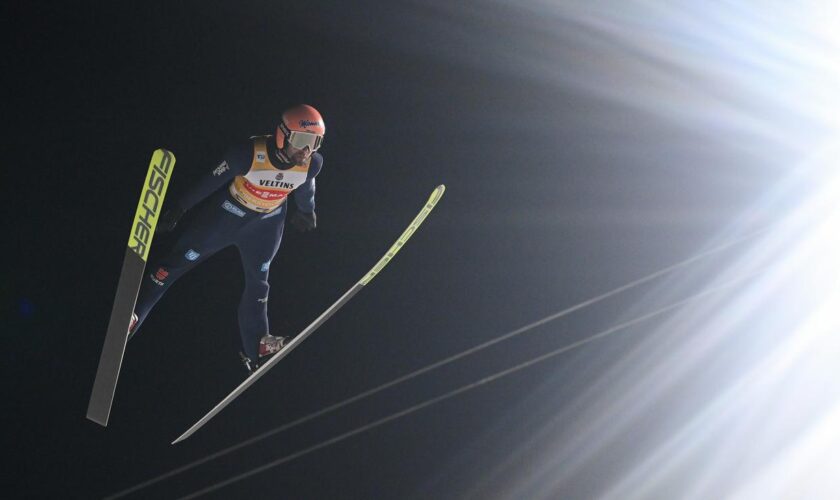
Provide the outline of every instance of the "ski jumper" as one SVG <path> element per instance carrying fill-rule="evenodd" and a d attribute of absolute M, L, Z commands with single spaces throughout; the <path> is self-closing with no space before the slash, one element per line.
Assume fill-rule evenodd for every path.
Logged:
<path fill-rule="evenodd" d="M 148 267 L 151 271 L 141 286 L 135 311 L 138 316 L 137 331 L 152 308 L 176 280 L 219 250 L 234 245 L 239 250 L 245 275 L 245 286 L 238 310 L 238 318 L 244 354 L 252 359 L 257 360 L 259 340 L 269 332 L 267 313 L 269 267 L 281 243 L 287 209 L 287 201 L 291 194 L 300 212 L 313 213 L 315 208 L 315 178 L 321 170 L 323 159 L 317 151 L 301 166 L 284 161 L 285 156 L 279 155 L 273 140 L 258 137 L 227 152 L 221 163 L 205 175 L 175 203 L 174 210 L 191 210 L 191 220 L 179 228 L 177 239 L 169 253 L 158 262 Z"/>

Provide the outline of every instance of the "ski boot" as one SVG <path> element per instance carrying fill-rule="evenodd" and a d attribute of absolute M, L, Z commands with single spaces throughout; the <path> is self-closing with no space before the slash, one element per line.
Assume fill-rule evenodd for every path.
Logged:
<path fill-rule="evenodd" d="M 128 329 L 128 330 L 127 334 L 128 336 L 129 341 L 133 336 L 137 327 L 139 319 L 137 314 L 133 312 L 132 314 L 130 323 Z"/>
<path fill-rule="evenodd" d="M 272 355 L 281 350 L 288 342 L 288 337 L 269 335 L 271 334 L 267 334 L 261 338 L 259 345 L 259 357 L 261 358 Z"/>
<path fill-rule="evenodd" d="M 267 334 L 260 339 L 258 351 L 258 360 L 253 360 L 240 351 L 240 358 L 248 372 L 252 374 L 261 366 L 263 358 L 269 357 L 282 349 L 288 342 L 288 337 L 269 335 L 271 334 Z"/>

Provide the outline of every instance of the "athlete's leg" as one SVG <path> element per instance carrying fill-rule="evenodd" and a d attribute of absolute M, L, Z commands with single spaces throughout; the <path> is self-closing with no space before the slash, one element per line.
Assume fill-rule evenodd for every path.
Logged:
<path fill-rule="evenodd" d="M 244 353 L 252 360 L 258 360 L 258 348 L 260 339 L 269 332 L 267 313 L 267 305 L 270 286 L 268 282 L 269 267 L 282 241 L 286 208 L 283 206 L 280 213 L 272 214 L 266 218 L 254 221 L 243 229 L 238 236 L 237 245 L 239 249 L 245 274 L 245 285 L 238 312 L 239 323 Z"/>
<path fill-rule="evenodd" d="M 167 255 L 159 261 L 150 266 L 141 287 L 135 309 L 138 320 L 132 332 L 137 331 L 151 310 L 173 283 L 201 262 L 219 250 L 233 243 L 237 230 L 249 221 L 245 218 L 223 208 L 222 204 L 226 197 L 217 193 L 195 208 L 195 216 L 183 230 Z"/>

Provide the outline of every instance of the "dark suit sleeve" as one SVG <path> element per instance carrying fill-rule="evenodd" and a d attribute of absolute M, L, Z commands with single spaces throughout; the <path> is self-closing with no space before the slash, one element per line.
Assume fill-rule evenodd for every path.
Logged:
<path fill-rule="evenodd" d="M 223 186 L 227 185 L 238 175 L 246 174 L 252 162 L 253 148 L 250 142 L 246 142 L 229 149 L 219 164 L 205 171 L 187 191 L 177 199 L 176 206 L 183 210 L 188 210 Z"/>
<path fill-rule="evenodd" d="M 315 178 L 321 171 L 323 164 L 323 157 L 318 153 L 314 153 L 310 165 L 309 171 L 306 182 L 295 189 L 293 193 L 296 204 L 298 208 L 301 212 L 310 213 L 314 212 L 315 208 L 315 193 L 316 189 Z"/>

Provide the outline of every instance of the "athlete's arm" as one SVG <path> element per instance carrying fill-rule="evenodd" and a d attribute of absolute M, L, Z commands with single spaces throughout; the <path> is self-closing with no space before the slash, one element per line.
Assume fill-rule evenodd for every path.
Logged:
<path fill-rule="evenodd" d="M 321 171 L 323 163 L 323 158 L 320 154 L 316 152 L 312 156 L 306 182 L 296 188 L 293 192 L 294 199 L 299 211 L 306 213 L 313 213 L 315 209 L 315 193 L 316 189 L 315 178 Z"/>
<path fill-rule="evenodd" d="M 238 175 L 246 174 L 252 162 L 253 150 L 252 142 L 245 142 L 228 150 L 219 164 L 205 171 L 191 187 L 176 200 L 173 208 L 182 212 L 190 209 L 224 185 L 228 184 Z"/>

